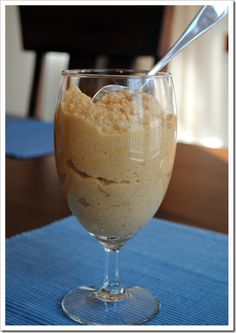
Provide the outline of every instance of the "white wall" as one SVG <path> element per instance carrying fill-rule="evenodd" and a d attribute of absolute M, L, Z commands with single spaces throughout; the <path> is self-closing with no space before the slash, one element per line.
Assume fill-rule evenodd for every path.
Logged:
<path fill-rule="evenodd" d="M 225 43 L 228 30 L 228 19 L 226 16 L 224 19 L 203 35 L 191 44 L 174 58 L 168 66 L 168 70 L 172 73 L 176 90 L 176 95 L 178 110 L 178 137 L 179 141 L 201 144 L 208 146 L 217 147 L 227 146 L 228 134 L 228 54 L 225 48 Z M 174 16 L 172 27 L 172 43 L 176 41 L 181 34 L 200 8 L 200 6 L 176 6 Z"/>
<path fill-rule="evenodd" d="M 6 6 L 6 112 L 11 115 L 26 116 L 28 111 L 29 100 L 31 88 L 35 58 L 35 54 L 31 51 L 24 51 L 22 47 L 22 43 L 20 29 L 20 24 L 18 8 L 15 6 Z"/>

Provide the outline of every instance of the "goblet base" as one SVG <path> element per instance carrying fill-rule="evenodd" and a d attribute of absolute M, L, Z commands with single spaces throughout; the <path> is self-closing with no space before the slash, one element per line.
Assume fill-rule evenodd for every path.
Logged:
<path fill-rule="evenodd" d="M 125 297 L 115 301 L 105 301 L 98 297 L 99 289 L 83 286 L 72 291 L 66 295 L 62 301 L 62 308 L 66 315 L 78 323 L 90 325 L 136 325 L 141 324 L 149 320 L 160 311 L 160 302 L 158 298 L 145 289 L 136 286 L 127 288 L 125 290 Z"/>

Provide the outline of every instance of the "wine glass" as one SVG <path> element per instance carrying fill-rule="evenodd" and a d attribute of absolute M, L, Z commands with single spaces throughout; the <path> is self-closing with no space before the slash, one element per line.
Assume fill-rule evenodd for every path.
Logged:
<path fill-rule="evenodd" d="M 102 325 L 127 325 L 140 324 L 152 318 L 160 310 L 160 300 L 145 288 L 123 286 L 119 280 L 118 255 L 121 247 L 141 229 L 152 218 L 162 202 L 171 176 L 176 146 L 176 111 L 174 89 L 171 74 L 162 72 L 150 77 L 146 71 L 120 70 L 64 70 L 61 75 L 59 86 L 55 119 L 55 156 L 57 170 L 69 208 L 89 234 L 96 238 L 104 248 L 106 256 L 104 283 L 96 287 L 81 286 L 67 294 L 62 301 L 62 309 L 74 321 L 85 324 Z M 92 100 L 93 96 L 104 86 L 112 84 L 127 87 L 119 92 L 110 92 L 102 96 L 100 100 Z"/>

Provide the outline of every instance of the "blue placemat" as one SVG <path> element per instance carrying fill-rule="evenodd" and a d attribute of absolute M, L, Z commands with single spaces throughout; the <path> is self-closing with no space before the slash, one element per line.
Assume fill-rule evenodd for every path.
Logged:
<path fill-rule="evenodd" d="M 6 152 L 7 156 L 16 157 L 14 158 L 24 159 L 36 157 L 45 156 L 53 154 L 54 150 L 53 137 L 53 123 L 32 119 L 21 118 L 6 116 Z"/>
<path fill-rule="evenodd" d="M 228 325 L 227 302 L 227 235 L 184 226 L 161 220 L 152 220 L 138 235 L 128 242 L 121 252 L 121 282 L 146 287 L 160 298 L 162 307 L 160 313 L 145 325 Z M 104 259 L 102 247 L 78 224 L 73 216 L 67 218 L 43 228 L 17 236 L 7 240 L 6 263 L 6 325 L 77 325 L 63 314 L 60 304 L 61 300 L 66 293 L 80 285 L 91 285 L 101 283 L 103 278 Z"/>

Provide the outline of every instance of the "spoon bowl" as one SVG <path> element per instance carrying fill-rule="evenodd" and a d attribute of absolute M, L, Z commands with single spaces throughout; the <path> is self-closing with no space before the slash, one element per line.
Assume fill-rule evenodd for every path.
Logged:
<path fill-rule="evenodd" d="M 115 92 L 117 93 L 128 89 L 126 86 L 124 86 L 112 84 L 102 87 L 93 97 L 92 99 L 94 103 L 95 102 L 99 101 L 103 96 L 110 93 Z"/>

